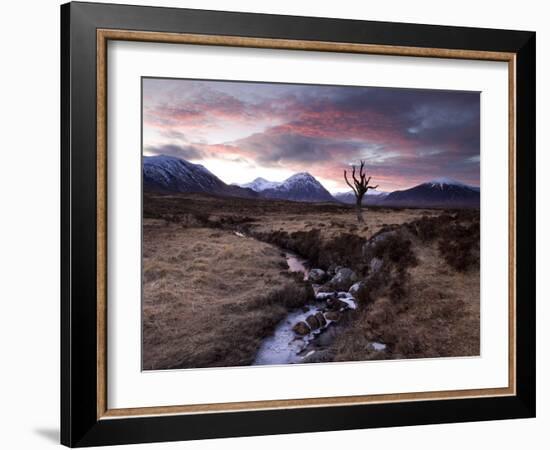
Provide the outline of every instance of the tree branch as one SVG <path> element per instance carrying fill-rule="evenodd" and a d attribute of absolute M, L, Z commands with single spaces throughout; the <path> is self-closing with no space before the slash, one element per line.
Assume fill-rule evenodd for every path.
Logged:
<path fill-rule="evenodd" d="M 356 188 L 350 183 L 347 177 L 347 172 L 348 171 L 344 170 L 344 176 L 345 180 L 348 185 L 353 191 L 356 196 L 358 195 Z"/>
<path fill-rule="evenodd" d="M 358 188 L 361 185 L 360 181 L 356 178 L 356 170 L 355 166 L 352 165 L 352 176 L 355 183 Z"/>
<path fill-rule="evenodd" d="M 348 171 L 344 170 L 344 177 L 347 184 L 352 190 L 355 194 L 358 211 L 358 220 L 362 223 L 361 209 L 362 203 L 362 199 L 369 189 L 377 189 L 379 185 L 373 186 L 369 185 L 372 177 L 370 176 L 367 178 L 365 171 L 365 161 L 360 159 L 359 174 L 359 180 L 357 177 L 356 166 L 352 164 L 352 172 L 353 186 L 347 176 L 347 172 Z"/>

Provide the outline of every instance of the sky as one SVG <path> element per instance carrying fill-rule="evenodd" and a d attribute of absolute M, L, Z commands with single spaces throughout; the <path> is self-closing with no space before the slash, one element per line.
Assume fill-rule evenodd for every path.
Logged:
<path fill-rule="evenodd" d="M 159 154 L 170 155 L 203 165 L 226 183 L 247 183 L 260 176 L 271 181 L 282 181 L 297 172 L 310 172 L 331 192 L 349 191 L 343 177 L 344 170 L 364 159 L 368 175 L 381 191 L 404 189 L 435 178 L 445 177 L 479 187 L 480 153 L 480 97 L 478 92 L 343 86 L 330 86 L 198 80 L 143 78 L 143 155 L 148 156 Z"/>

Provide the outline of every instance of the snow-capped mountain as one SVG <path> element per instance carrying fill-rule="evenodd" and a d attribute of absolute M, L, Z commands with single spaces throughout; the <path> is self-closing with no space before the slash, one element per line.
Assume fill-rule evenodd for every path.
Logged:
<path fill-rule="evenodd" d="M 218 178 L 202 165 L 191 163 L 185 160 L 170 156 L 163 155 L 143 157 L 143 182 L 144 190 L 174 192 L 182 192 L 205 193 L 219 195 L 242 197 L 256 197 L 259 195 L 250 189 L 228 185 Z"/>
<path fill-rule="evenodd" d="M 409 189 L 392 192 L 384 198 L 382 204 L 390 206 L 407 206 L 430 207 L 479 207 L 480 197 L 479 187 L 469 186 L 458 181 L 447 178 L 438 178 L 433 180 L 426 182 Z"/>
<path fill-rule="evenodd" d="M 424 184 L 429 185 L 434 188 L 438 188 L 442 190 L 446 188 L 447 186 L 470 187 L 470 186 L 456 180 L 446 177 L 439 177 L 441 178 L 436 178 L 432 180 L 428 181 L 422 184 Z"/>
<path fill-rule="evenodd" d="M 387 192 L 372 190 L 369 189 L 363 198 L 362 203 L 364 205 L 373 205 L 380 204 L 383 200 L 388 194 Z M 333 195 L 335 199 L 343 203 L 350 204 L 356 204 L 356 199 L 355 195 L 352 190 L 347 192 L 342 192 L 334 194 Z"/>
<path fill-rule="evenodd" d="M 266 189 L 261 192 L 262 197 L 274 199 L 308 202 L 321 202 L 328 201 L 330 202 L 335 200 L 329 192 L 324 188 L 320 182 L 307 172 L 301 172 L 293 175 L 274 188 Z"/>
<path fill-rule="evenodd" d="M 257 192 L 263 191 L 267 189 L 272 189 L 277 187 L 281 185 L 281 182 L 277 182 L 269 181 L 263 178 L 259 177 L 251 182 L 239 185 L 240 187 L 247 188 L 251 189 Z"/>
<path fill-rule="evenodd" d="M 173 192 L 192 192 L 251 198 L 263 198 L 313 202 L 328 201 L 335 201 L 331 195 L 314 177 L 307 173 L 298 173 L 281 182 L 271 182 L 262 178 L 257 178 L 252 182 L 241 186 L 235 185 L 227 185 L 202 165 L 192 163 L 172 156 L 159 155 L 143 158 L 143 184 L 145 190 Z"/>
<path fill-rule="evenodd" d="M 260 178 L 241 186 L 226 184 L 202 165 L 192 163 L 172 156 L 159 155 L 143 158 L 143 190 L 170 192 L 202 193 L 234 197 L 274 199 L 307 202 L 332 202 L 337 201 L 349 204 L 355 204 L 355 195 L 350 191 L 331 195 L 316 178 L 307 172 L 297 173 L 282 182 L 273 182 Z M 407 189 L 389 193 L 370 189 L 363 199 L 363 205 L 374 205 L 404 207 L 479 207 L 480 199 L 480 189 L 448 178 L 437 178 Z"/>

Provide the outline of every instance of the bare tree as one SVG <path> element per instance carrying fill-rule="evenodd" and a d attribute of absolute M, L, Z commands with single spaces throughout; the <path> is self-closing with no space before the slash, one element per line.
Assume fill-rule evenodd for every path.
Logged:
<path fill-rule="evenodd" d="M 364 221 L 362 214 L 362 201 L 364 196 L 369 189 L 376 189 L 379 185 L 373 186 L 369 185 L 371 179 L 370 175 L 367 179 L 364 167 L 365 163 L 361 159 L 360 163 L 359 174 L 359 180 L 356 176 L 356 167 L 352 164 L 352 170 L 353 186 L 348 179 L 346 170 L 344 170 L 344 177 L 346 182 L 352 189 L 356 197 L 356 201 L 357 219 L 359 223 L 363 223 Z"/>

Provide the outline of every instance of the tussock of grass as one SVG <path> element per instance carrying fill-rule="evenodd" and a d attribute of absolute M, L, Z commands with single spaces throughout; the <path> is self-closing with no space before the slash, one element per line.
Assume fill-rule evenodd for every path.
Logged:
<path fill-rule="evenodd" d="M 437 240 L 438 248 L 440 254 L 448 265 L 456 270 L 464 272 L 473 266 L 479 268 L 479 247 L 480 235 L 479 212 L 472 210 L 460 210 L 451 214 L 445 213 L 435 217 L 422 217 L 414 221 L 407 225 L 410 231 L 418 237 L 422 242 L 427 243 Z"/>
<path fill-rule="evenodd" d="M 334 344 L 335 361 L 381 359 L 446 357 L 479 355 L 480 347 L 479 271 L 471 268 L 466 271 L 458 271 L 441 264 L 437 243 L 426 244 L 414 239 L 410 243 L 416 255 L 417 263 L 409 267 L 405 275 L 398 275 L 403 271 L 394 269 L 378 274 L 374 278 L 379 284 L 370 286 L 375 294 L 359 311 L 352 323 L 336 340 Z M 368 344 L 373 341 L 382 342 L 387 345 L 387 352 L 375 352 Z"/>

